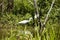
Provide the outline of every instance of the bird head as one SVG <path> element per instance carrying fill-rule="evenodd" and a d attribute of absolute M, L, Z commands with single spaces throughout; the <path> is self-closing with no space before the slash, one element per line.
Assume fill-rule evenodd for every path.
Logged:
<path fill-rule="evenodd" d="M 34 18 L 30 17 L 32 18 L 29 18 L 29 22 L 30 21 Z"/>

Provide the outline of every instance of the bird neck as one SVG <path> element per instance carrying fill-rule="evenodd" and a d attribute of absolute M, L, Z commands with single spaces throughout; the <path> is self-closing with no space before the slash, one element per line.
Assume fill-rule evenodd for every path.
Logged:
<path fill-rule="evenodd" d="M 31 20 L 30 18 L 29 23 Z"/>
<path fill-rule="evenodd" d="M 32 19 L 32 16 L 29 20 L 29 23 Z"/>

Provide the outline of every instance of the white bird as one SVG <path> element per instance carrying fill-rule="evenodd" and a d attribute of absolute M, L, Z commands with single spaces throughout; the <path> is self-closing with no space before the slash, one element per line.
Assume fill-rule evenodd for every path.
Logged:
<path fill-rule="evenodd" d="M 29 20 L 24 20 L 20 22 L 17 23 L 21 24 L 26 24 L 30 22 L 33 18 L 31 17 L 30 16 Z M 34 16 L 35 20 L 39 15 L 34 14 L 36 15 Z"/>
<path fill-rule="evenodd" d="M 24 20 L 20 22 L 17 23 L 21 24 L 25 24 L 29 23 L 32 19 L 32 18 L 32 17 L 28 19 L 30 20 Z"/>

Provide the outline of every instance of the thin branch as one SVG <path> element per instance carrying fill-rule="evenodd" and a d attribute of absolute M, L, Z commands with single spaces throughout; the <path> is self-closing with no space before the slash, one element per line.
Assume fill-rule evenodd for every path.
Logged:
<path fill-rule="evenodd" d="M 41 25 L 40 16 L 37 3 L 37 0 L 33 0 L 34 4 L 35 12 L 36 17 L 34 18 L 37 18 L 37 27 L 38 25 L 41 29 Z M 39 30 L 40 32 L 40 29 Z"/>
<path fill-rule="evenodd" d="M 37 2 L 36 0 L 32 0 L 34 1 L 34 6 L 37 17 L 39 17 L 39 13 L 38 9 Z"/>
<path fill-rule="evenodd" d="M 55 0 L 53 0 L 50 8 L 48 12 L 47 11 L 47 15 L 43 24 L 44 25 L 45 25 L 49 17 L 51 11 L 53 7 L 53 5 L 55 2 Z"/>

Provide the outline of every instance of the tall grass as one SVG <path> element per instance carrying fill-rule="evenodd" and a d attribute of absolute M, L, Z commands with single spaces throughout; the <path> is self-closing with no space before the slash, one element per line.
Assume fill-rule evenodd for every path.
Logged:
<path fill-rule="evenodd" d="M 0 29 L 0 38 L 1 40 L 56 40 L 58 37 L 57 37 L 59 34 L 58 35 L 56 34 L 57 31 L 54 31 L 58 29 L 55 29 L 56 27 L 59 27 L 57 26 L 58 24 L 52 24 L 53 25 L 49 24 L 50 22 L 49 22 L 46 24 L 46 28 L 43 30 L 43 32 L 41 33 L 41 35 L 39 35 L 39 31 L 38 30 L 40 29 L 36 25 L 34 29 L 32 26 L 28 26 L 28 25 L 20 25 L 20 24 L 17 25 L 16 23 L 18 23 L 19 19 L 18 19 L 19 17 L 13 14 L 6 14 L 2 16 L 0 19 L 2 20 L 0 20 L 0 27 L 2 28 Z M 7 15 L 9 15 L 7 16 Z M 9 17 L 9 18 L 8 18 Z M 59 31 L 58 32 L 59 32 Z M 59 40 L 59 39 L 58 39 Z"/>
<path fill-rule="evenodd" d="M 60 40 L 60 31 L 59 28 L 60 28 L 60 26 L 58 22 L 55 22 L 55 23 L 51 22 L 51 20 L 48 21 L 47 24 L 45 25 L 45 29 L 43 31 L 40 36 L 39 27 L 35 26 L 35 28 L 33 28 L 33 26 L 31 25 L 32 24 L 32 22 L 31 23 L 29 23 L 30 25 L 28 25 L 26 24 L 26 25 L 20 25 L 20 24 L 18 24 L 18 22 L 28 18 L 27 19 L 32 16 L 29 13 L 26 13 L 26 15 L 18 14 L 17 15 L 12 13 L 4 13 L 3 15 L 0 15 L 0 40 Z M 17 11 L 19 11 L 20 7 L 22 7 L 23 5 L 21 4 L 22 3 L 21 0 L 19 0 L 17 1 L 17 0 L 14 0 L 14 11 L 16 11 L 18 13 Z M 32 6 L 27 4 L 27 3 L 25 3 L 26 5 L 23 6 L 27 6 L 28 9 L 27 10 L 29 9 L 29 10 L 33 10 Z M 28 5 L 28 6 L 27 5 Z M 30 7 L 31 6 L 31 7 Z M 28 7 L 29 7 L 29 8 Z M 24 14 L 25 14 L 25 13 Z"/>

